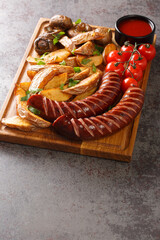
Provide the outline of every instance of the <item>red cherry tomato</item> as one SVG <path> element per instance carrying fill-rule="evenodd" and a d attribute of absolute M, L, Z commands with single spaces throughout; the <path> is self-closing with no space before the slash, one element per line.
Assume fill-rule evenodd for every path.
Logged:
<path fill-rule="evenodd" d="M 117 50 L 114 50 L 110 52 L 107 56 L 107 63 L 115 61 L 118 62 L 125 62 L 126 60 L 125 56 L 123 55 L 125 54 Z"/>
<path fill-rule="evenodd" d="M 121 48 L 121 52 L 122 51 L 124 56 L 125 56 L 126 61 L 128 61 L 131 56 L 132 52 L 133 52 L 134 46 L 131 45 L 127 46 L 123 45 Z"/>
<path fill-rule="evenodd" d="M 135 66 L 129 65 L 129 66 L 125 72 L 125 76 L 126 78 L 129 77 L 133 78 L 138 81 L 140 81 L 141 80 L 143 76 L 143 72 L 141 68 L 140 66 L 139 68 L 139 66 L 135 64 Z"/>
<path fill-rule="evenodd" d="M 142 55 L 146 57 L 147 61 L 148 61 L 152 60 L 155 56 L 156 55 L 156 51 L 154 46 L 150 44 L 143 44 L 139 46 L 138 50 Z"/>
<path fill-rule="evenodd" d="M 145 70 L 147 66 L 147 62 L 146 58 L 142 55 L 137 54 L 139 53 L 134 53 L 132 57 L 131 58 L 130 64 L 131 62 L 132 64 L 136 63 L 136 65 L 140 66 L 143 71 Z"/>
<path fill-rule="evenodd" d="M 133 78 L 127 77 L 129 78 L 125 78 L 122 82 L 122 86 L 121 84 L 122 90 L 124 92 L 130 87 L 136 86 L 137 87 L 138 86 L 138 82 Z"/>
<path fill-rule="evenodd" d="M 117 62 L 113 61 L 114 62 L 111 62 L 106 65 L 105 72 L 114 71 L 119 74 L 120 78 L 122 76 L 124 69 L 125 71 L 123 64 L 119 63 L 119 65 Z"/>

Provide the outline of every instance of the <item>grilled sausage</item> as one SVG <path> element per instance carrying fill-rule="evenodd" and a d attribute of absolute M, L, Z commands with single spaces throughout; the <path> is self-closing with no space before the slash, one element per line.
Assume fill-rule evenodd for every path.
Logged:
<path fill-rule="evenodd" d="M 66 115 L 70 116 L 74 118 L 82 118 L 86 117 L 95 116 L 98 114 L 102 114 L 104 111 L 108 109 L 108 107 L 114 103 L 116 99 L 120 92 L 120 85 L 121 85 L 119 76 L 117 73 L 113 72 L 108 72 L 103 75 L 99 89 L 92 95 L 82 100 L 77 101 L 73 102 L 59 102 L 48 99 L 40 95 L 36 94 L 37 95 L 32 95 L 28 100 L 27 104 L 40 110 L 40 116 L 47 120 L 52 122 L 60 116 L 62 115 Z"/>
<path fill-rule="evenodd" d="M 74 119 L 76 118 L 70 118 L 64 115 L 58 118 L 53 124 L 53 129 L 62 135 L 68 138 L 79 140 L 84 140 L 95 139 L 113 134 L 114 133 L 126 126 L 135 118 L 140 111 L 142 107 L 144 100 L 144 94 L 141 88 L 136 87 L 132 87 L 127 90 L 118 104 L 113 108 L 109 111 L 101 115 L 95 117 Z"/>

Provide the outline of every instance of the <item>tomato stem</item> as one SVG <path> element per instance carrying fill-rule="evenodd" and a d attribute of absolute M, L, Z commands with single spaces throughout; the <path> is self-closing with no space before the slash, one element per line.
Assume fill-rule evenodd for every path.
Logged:
<path fill-rule="evenodd" d="M 123 51 L 126 52 L 131 52 L 131 55 L 128 61 L 124 62 L 127 63 L 125 68 L 122 74 L 122 77 L 127 69 L 131 74 L 133 77 L 133 75 L 129 69 L 128 68 L 130 62 L 132 58 L 133 54 L 138 53 L 139 57 L 140 58 L 142 59 L 137 59 L 136 61 L 143 59 L 142 58 L 140 53 L 137 48 L 138 45 L 142 45 L 140 44 L 135 43 L 134 48 L 132 52 L 130 51 Z M 136 66 L 136 64 L 133 59 L 133 66 L 131 63 L 131 65 L 135 70 Z M 128 40 L 127 42 L 123 43 L 126 44 L 124 43 L 129 44 L 126 46 L 130 46 L 128 45 L 132 46 L 129 42 Z"/>

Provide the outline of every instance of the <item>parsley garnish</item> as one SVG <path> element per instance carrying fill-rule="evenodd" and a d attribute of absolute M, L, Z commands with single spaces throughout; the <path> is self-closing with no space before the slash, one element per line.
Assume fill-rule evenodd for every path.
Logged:
<path fill-rule="evenodd" d="M 40 59 L 43 60 L 44 60 L 44 57 L 50 53 L 48 52 L 46 52 L 42 55 L 41 55 Z"/>
<path fill-rule="evenodd" d="M 66 61 L 64 59 L 63 61 L 58 64 L 62 65 L 66 65 Z"/>
<path fill-rule="evenodd" d="M 96 67 L 94 63 L 92 65 L 92 71 L 95 72 L 96 72 Z"/>
<path fill-rule="evenodd" d="M 30 98 L 31 94 L 35 94 L 43 90 L 44 89 L 38 89 L 40 88 L 36 89 L 28 90 L 26 92 L 26 96 L 22 97 L 21 96 L 21 101 L 26 101 Z"/>
<path fill-rule="evenodd" d="M 63 90 L 64 88 L 63 89 L 64 85 L 63 82 L 60 86 L 60 89 Z"/>
<path fill-rule="evenodd" d="M 74 67 L 74 72 L 77 73 L 81 72 L 81 71 L 80 67 Z"/>
<path fill-rule="evenodd" d="M 53 40 L 53 44 L 56 45 L 57 42 L 58 44 L 58 38 L 56 36 Z"/>
<path fill-rule="evenodd" d="M 52 34 L 53 38 L 54 36 L 53 43 L 55 46 L 56 44 L 56 42 L 57 44 L 61 36 L 65 34 L 65 32 L 60 32 L 56 35 Z"/>
<path fill-rule="evenodd" d="M 35 115 L 39 115 L 40 113 L 41 112 L 37 109 L 31 106 L 28 106 L 28 110 L 35 114 Z"/>
<path fill-rule="evenodd" d="M 40 61 L 37 62 L 37 65 L 45 65 L 45 62 L 40 60 Z"/>
<path fill-rule="evenodd" d="M 85 65 L 91 61 L 91 59 L 83 58 L 85 59 L 82 59 L 81 63 Z"/>
<path fill-rule="evenodd" d="M 68 86 L 69 88 L 73 86 L 74 86 L 80 82 L 80 80 L 75 80 L 71 78 L 70 80 L 69 78 L 69 82 Z"/>
<path fill-rule="evenodd" d="M 74 56 L 74 53 L 76 49 L 74 48 L 71 52 Z"/>
<path fill-rule="evenodd" d="M 99 57 L 100 53 L 98 50 L 97 51 L 96 49 L 93 53 L 93 55 L 98 55 Z"/>
<path fill-rule="evenodd" d="M 101 54 L 103 52 L 104 48 L 100 46 L 96 45 L 95 44 L 95 49 L 99 51 Z"/>
<path fill-rule="evenodd" d="M 78 20 L 74 23 L 77 24 L 81 23 L 81 19 L 76 19 Z"/>

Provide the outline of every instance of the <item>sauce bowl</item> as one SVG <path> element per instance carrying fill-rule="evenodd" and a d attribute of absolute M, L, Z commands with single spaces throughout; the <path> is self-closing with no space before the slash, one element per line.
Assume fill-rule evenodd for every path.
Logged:
<path fill-rule="evenodd" d="M 127 15 L 120 18 L 116 21 L 115 28 L 115 39 L 117 43 L 121 46 L 123 45 L 125 41 L 129 41 L 131 44 L 135 44 L 135 42 L 139 44 L 140 43 L 152 43 L 153 41 L 155 30 L 156 27 L 155 26 L 154 22 L 150 19 L 144 16 L 138 15 Z M 121 26 L 125 24 L 127 25 L 128 23 L 128 30 L 129 28 L 129 24 L 130 22 L 134 22 L 135 23 L 134 28 L 135 28 L 133 32 L 134 32 L 133 37 L 130 33 L 132 31 L 129 31 L 129 32 L 129 36 L 125 30 L 125 34 L 122 30 L 122 28 Z M 147 34 L 146 35 L 140 36 L 139 35 L 135 36 L 136 29 L 137 27 L 137 34 L 140 33 L 140 24 L 138 24 L 138 21 L 142 23 L 142 30 L 144 30 L 143 26 L 143 22 L 145 27 L 146 24 L 150 30 L 149 34 L 146 30 Z M 131 27 L 133 27 L 132 25 Z M 121 31 L 120 29 L 121 27 Z"/>

